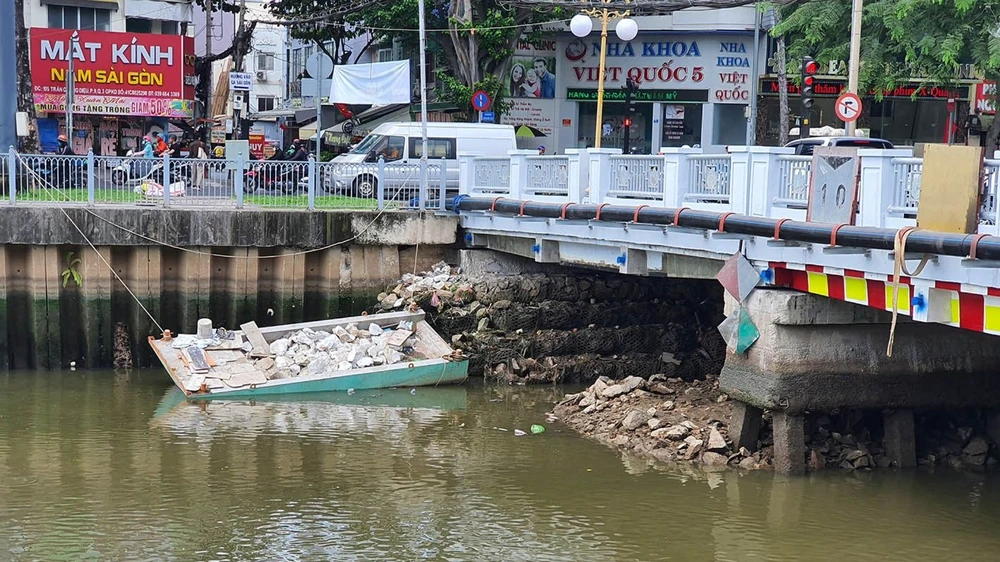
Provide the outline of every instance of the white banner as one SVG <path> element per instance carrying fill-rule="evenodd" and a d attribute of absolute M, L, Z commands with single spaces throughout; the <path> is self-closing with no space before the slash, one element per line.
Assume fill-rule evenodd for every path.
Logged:
<path fill-rule="evenodd" d="M 409 104 L 411 100 L 411 81 L 409 60 L 369 64 L 337 65 L 334 70 L 330 93 L 330 103 L 362 104 Z"/>

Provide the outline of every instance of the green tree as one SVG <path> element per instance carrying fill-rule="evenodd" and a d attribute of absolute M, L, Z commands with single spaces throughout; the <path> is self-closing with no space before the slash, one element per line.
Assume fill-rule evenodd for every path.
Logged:
<path fill-rule="evenodd" d="M 950 86 L 956 83 L 963 65 L 971 64 L 988 80 L 1000 79 L 1000 0 L 866 0 L 863 13 L 859 89 L 864 91 L 874 87 L 879 93 L 915 79 L 922 86 Z M 843 0 L 811 0 L 785 7 L 782 22 L 771 31 L 774 36 L 784 36 L 788 44 L 787 68 L 794 74 L 798 73 L 797 65 L 802 56 L 809 55 L 821 60 L 845 60 L 849 58 L 851 3 Z M 993 154 L 1000 134 L 1000 119 L 995 119 L 988 132 L 987 154 Z"/>

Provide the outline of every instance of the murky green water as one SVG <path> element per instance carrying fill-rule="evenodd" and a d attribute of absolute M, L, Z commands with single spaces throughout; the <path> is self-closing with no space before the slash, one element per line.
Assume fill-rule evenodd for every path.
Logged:
<path fill-rule="evenodd" d="M 551 423 L 544 435 L 516 437 L 508 430 L 542 422 L 557 389 L 467 387 L 313 397 L 300 402 L 214 403 L 199 406 L 179 402 L 160 370 L 128 375 L 109 373 L 18 373 L 0 376 L 0 560 L 494 560 L 498 561 L 597 560 L 996 560 L 1000 549 L 1000 478 L 954 473 L 879 473 L 854 476 L 834 472 L 788 481 L 770 474 L 712 474 L 654 467 L 580 438 Z"/>

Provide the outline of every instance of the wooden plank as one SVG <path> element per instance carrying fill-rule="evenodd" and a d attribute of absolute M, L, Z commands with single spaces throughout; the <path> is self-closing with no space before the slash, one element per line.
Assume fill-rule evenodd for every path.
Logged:
<path fill-rule="evenodd" d="M 263 374 L 256 371 L 241 373 L 237 375 L 233 375 L 230 379 L 224 381 L 225 385 L 231 388 L 239 388 L 253 384 L 258 385 L 266 383 L 267 379 Z"/>
<path fill-rule="evenodd" d="M 241 330 L 253 347 L 253 351 L 251 352 L 251 356 L 256 357 L 267 357 L 271 356 L 268 342 L 266 341 L 259 328 L 253 320 L 240 326 Z"/>
<path fill-rule="evenodd" d="M 393 328 L 402 321 L 411 321 L 415 322 L 422 321 L 426 315 L 422 310 L 415 313 L 405 312 L 397 312 L 344 318 L 274 326 L 262 328 L 260 331 L 268 341 L 273 341 L 290 332 L 295 332 L 307 328 L 314 330 L 324 330 L 329 331 L 338 326 L 345 327 L 353 323 L 359 326 L 375 323 L 384 328 L 388 327 Z"/>
<path fill-rule="evenodd" d="M 963 234 L 976 233 L 983 161 L 981 147 L 953 146 L 938 144 L 927 144 L 924 149 L 923 165 L 919 182 L 919 197 L 917 219 L 917 226 L 922 229 Z"/>

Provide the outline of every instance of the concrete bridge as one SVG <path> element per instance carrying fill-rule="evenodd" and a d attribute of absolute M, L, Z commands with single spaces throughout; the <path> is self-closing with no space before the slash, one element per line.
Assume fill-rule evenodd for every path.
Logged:
<path fill-rule="evenodd" d="M 461 195 L 454 201 L 468 245 L 529 257 L 538 262 L 583 265 L 614 269 L 623 274 L 722 279 L 728 284 L 726 313 L 754 333 L 743 343 L 732 342 L 720 380 L 723 390 L 742 402 L 730 431 L 740 446 L 755 447 L 762 409 L 772 411 L 777 470 L 788 473 L 804 472 L 804 413 L 842 408 L 884 409 L 885 446 L 896 465 L 915 465 L 913 408 L 1000 407 L 1000 386 L 995 371 L 1000 348 L 992 336 L 1000 333 L 1000 236 L 996 200 L 1000 160 L 984 161 L 984 192 L 977 234 L 955 234 L 918 230 L 907 234 L 901 265 L 904 271 L 926 261 L 919 273 L 894 275 L 900 233 L 915 227 L 923 163 L 908 150 L 859 150 L 861 175 L 855 225 L 836 225 L 805 221 L 812 158 L 781 148 L 735 147 L 727 154 L 703 154 L 697 149 L 666 149 L 658 156 L 621 155 L 614 150 L 584 150 L 549 157 L 513 152 L 509 158 L 465 157 L 461 163 Z M 886 348 L 893 331 L 892 355 Z"/>

